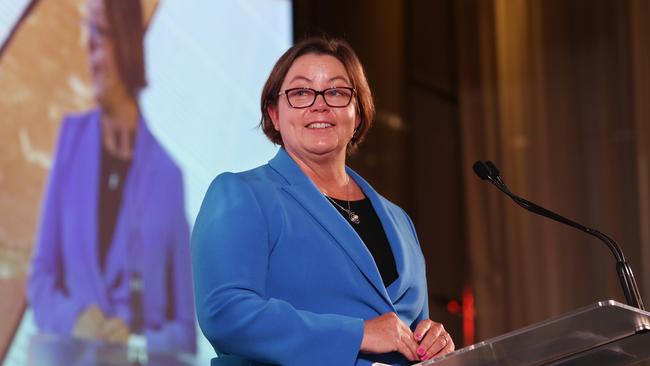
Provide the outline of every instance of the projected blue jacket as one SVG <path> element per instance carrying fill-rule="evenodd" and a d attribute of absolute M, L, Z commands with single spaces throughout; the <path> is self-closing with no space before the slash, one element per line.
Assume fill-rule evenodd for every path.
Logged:
<path fill-rule="evenodd" d="M 192 238 L 192 255 L 198 320 L 202 330 L 217 352 L 237 356 L 256 363 L 291 365 L 366 365 L 376 361 L 397 364 L 409 364 L 397 353 L 373 356 L 359 353 L 363 332 L 363 320 L 376 317 L 387 312 L 395 312 L 406 323 L 414 327 L 419 320 L 428 317 L 425 271 L 425 264 L 412 223 L 404 211 L 381 196 L 364 180 L 349 168 L 348 172 L 370 200 L 382 223 L 394 254 L 399 276 L 389 287 L 385 288 L 372 256 L 353 228 L 342 217 L 284 150 L 280 150 L 268 164 L 243 173 L 225 173 L 217 177 L 209 187 L 195 225 Z"/>
<path fill-rule="evenodd" d="M 142 275 L 145 336 L 149 349 L 155 351 L 195 351 L 195 326 L 189 250 L 189 230 L 184 211 L 184 197 L 181 172 L 149 131 L 144 120 L 140 119 L 136 136 L 134 156 L 125 184 L 122 202 L 104 272 L 99 265 L 98 244 L 98 211 L 101 141 L 100 113 L 97 109 L 85 114 L 65 117 L 61 128 L 54 163 L 50 173 L 28 285 L 28 294 L 38 327 L 45 332 L 66 335 L 71 334 L 76 320 L 81 311 L 95 303 L 109 317 L 121 317 L 128 325 L 132 315 L 129 299 L 128 271 L 137 271 Z"/>

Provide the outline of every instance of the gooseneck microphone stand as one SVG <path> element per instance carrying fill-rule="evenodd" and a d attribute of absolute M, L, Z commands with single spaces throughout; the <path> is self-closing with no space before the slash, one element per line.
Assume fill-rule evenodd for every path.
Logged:
<path fill-rule="evenodd" d="M 628 305 L 637 308 L 641 310 L 645 310 L 638 287 L 631 268 L 626 261 L 621 249 L 613 239 L 597 230 L 582 225 L 516 195 L 510 191 L 501 177 L 498 168 L 490 161 L 478 161 L 473 164 L 473 169 L 477 176 L 483 180 L 487 180 L 508 196 L 516 203 L 520 206 L 529 211 L 577 229 L 593 236 L 599 239 L 606 244 L 616 259 L 616 270 Z"/>

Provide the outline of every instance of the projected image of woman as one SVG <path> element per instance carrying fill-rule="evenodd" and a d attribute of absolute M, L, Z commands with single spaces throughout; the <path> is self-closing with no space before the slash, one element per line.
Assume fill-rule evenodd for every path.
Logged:
<path fill-rule="evenodd" d="M 261 106 L 261 128 L 271 141 L 281 146 L 276 156 L 267 164 L 246 172 L 221 174 L 213 181 L 206 194 L 193 231 L 192 254 L 197 312 L 201 329 L 220 356 L 212 363 L 226 365 L 230 362 L 293 365 L 368 365 L 374 362 L 405 364 L 446 354 L 454 350 L 453 341 L 442 325 L 428 319 L 427 291 L 424 260 L 412 222 L 404 211 L 380 195 L 360 176 L 345 165 L 348 154 L 362 142 L 373 122 L 374 108 L 371 93 L 360 62 L 348 44 L 337 39 L 311 38 L 294 45 L 277 61 L 262 91 Z"/>
<path fill-rule="evenodd" d="M 150 132 L 138 105 L 138 95 L 146 85 L 144 64 L 142 8 L 138 0 L 89 0 L 88 5 L 88 46 L 93 89 L 98 106 L 88 112 L 65 117 L 60 130 L 54 163 L 50 173 L 28 285 L 29 300 L 39 329 L 43 332 L 115 343 L 126 343 L 135 336 L 145 340 L 149 351 L 195 351 L 195 326 L 189 254 L 189 231 L 184 212 L 183 184 L 180 170 Z"/>

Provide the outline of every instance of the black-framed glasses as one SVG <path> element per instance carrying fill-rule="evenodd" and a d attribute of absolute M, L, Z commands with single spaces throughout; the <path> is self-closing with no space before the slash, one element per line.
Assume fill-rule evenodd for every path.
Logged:
<path fill-rule="evenodd" d="M 289 105 L 294 108 L 306 108 L 313 105 L 318 95 L 322 95 L 326 104 L 331 107 L 340 108 L 348 106 L 356 92 L 355 88 L 349 87 L 335 87 L 318 91 L 310 88 L 296 88 L 286 89 L 283 93 L 279 93 L 279 95 L 285 94 Z"/>

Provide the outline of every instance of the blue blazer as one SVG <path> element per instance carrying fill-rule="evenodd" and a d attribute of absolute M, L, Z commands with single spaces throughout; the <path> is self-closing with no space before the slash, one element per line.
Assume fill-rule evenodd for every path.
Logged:
<path fill-rule="evenodd" d="M 27 287 L 36 322 L 41 331 L 70 336 L 79 313 L 94 303 L 108 316 L 121 318 L 128 324 L 132 315 L 129 298 L 128 273 L 135 270 L 142 275 L 145 331 L 148 349 L 159 352 L 176 351 L 194 352 L 196 345 L 193 296 L 190 269 L 189 229 L 184 210 L 184 196 L 181 172 L 147 128 L 144 119 L 140 118 L 136 138 L 133 161 L 126 179 L 123 197 L 104 271 L 100 268 L 98 250 L 98 204 L 101 146 L 100 110 L 96 109 L 84 114 L 67 116 L 60 130 L 54 164 L 50 173 Z"/>
<path fill-rule="evenodd" d="M 246 172 L 221 174 L 212 183 L 207 192 L 194 227 L 191 244 L 197 314 L 202 331 L 218 353 L 227 357 L 215 361 L 237 358 L 255 364 L 308 365 L 366 365 L 376 361 L 397 364 L 409 364 L 400 354 L 369 355 L 359 353 L 363 332 L 363 321 L 393 311 L 412 328 L 428 315 L 424 259 L 411 221 L 403 210 L 378 194 L 365 180 L 347 167 L 348 172 L 371 202 L 381 221 L 393 252 L 400 277 L 386 289 L 371 254 L 352 227 L 327 200 L 284 150 L 280 150 L 268 164 Z"/>

